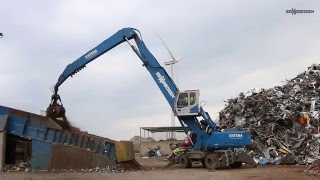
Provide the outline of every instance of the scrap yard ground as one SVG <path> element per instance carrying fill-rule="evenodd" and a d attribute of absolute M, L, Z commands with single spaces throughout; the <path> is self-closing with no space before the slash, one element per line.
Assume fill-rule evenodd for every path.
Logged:
<path fill-rule="evenodd" d="M 146 179 L 185 179 L 183 180 L 192 179 L 230 179 L 234 180 L 259 179 L 265 180 L 282 179 L 295 179 L 299 180 L 306 179 L 319 179 L 319 177 L 303 174 L 303 170 L 307 169 L 303 166 L 262 166 L 255 168 L 247 167 L 243 167 L 239 169 L 229 169 L 231 168 L 220 169 L 215 172 L 210 172 L 205 168 L 200 165 L 196 165 L 195 167 L 188 169 L 181 169 L 176 165 L 167 169 L 163 169 L 167 162 L 159 159 L 147 159 L 137 158 L 137 161 L 147 170 L 141 170 L 131 171 L 127 170 L 122 172 L 111 172 L 107 173 L 91 172 L 88 171 L 84 172 L 45 172 L 41 171 L 35 172 L 11 172 L 1 173 L 0 178 L 4 180 L 11 179 L 137 179 L 141 180 Z"/>

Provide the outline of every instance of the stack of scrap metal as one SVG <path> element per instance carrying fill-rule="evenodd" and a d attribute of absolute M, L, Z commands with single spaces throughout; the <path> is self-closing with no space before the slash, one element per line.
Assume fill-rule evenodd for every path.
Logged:
<path fill-rule="evenodd" d="M 247 130 L 251 133 L 254 140 L 254 147 L 252 153 L 258 163 L 263 164 L 269 163 L 274 164 L 311 164 L 320 158 L 320 135 L 319 131 L 320 107 L 320 64 L 312 64 L 307 70 L 290 80 L 286 80 L 284 85 L 268 89 L 252 90 L 246 93 L 241 93 L 238 97 L 227 100 L 225 108 L 221 111 L 219 120 L 220 126 L 243 129 Z"/>

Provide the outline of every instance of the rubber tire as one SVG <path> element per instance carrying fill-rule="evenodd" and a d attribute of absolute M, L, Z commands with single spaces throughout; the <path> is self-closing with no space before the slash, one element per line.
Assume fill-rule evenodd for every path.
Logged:
<path fill-rule="evenodd" d="M 190 168 L 192 165 L 192 163 L 190 159 L 185 155 L 181 155 L 179 158 L 179 166 L 182 168 Z"/>
<path fill-rule="evenodd" d="M 209 169 L 211 168 L 213 164 L 218 158 L 219 157 L 215 154 L 209 154 L 205 157 L 204 161 L 205 163 L 205 167 Z"/>
<path fill-rule="evenodd" d="M 206 168 L 205 159 L 206 158 L 202 158 L 201 160 L 201 164 L 204 165 L 202 166 Z"/>
<path fill-rule="evenodd" d="M 234 162 L 233 164 L 229 164 L 230 167 L 233 168 L 240 168 L 242 166 L 242 162 Z"/>

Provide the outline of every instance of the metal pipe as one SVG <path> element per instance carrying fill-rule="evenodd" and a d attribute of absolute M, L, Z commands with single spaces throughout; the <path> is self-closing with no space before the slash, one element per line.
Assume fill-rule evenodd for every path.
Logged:
<path fill-rule="evenodd" d="M 316 98 L 311 98 L 311 102 L 310 111 L 312 114 L 315 110 Z"/>
<path fill-rule="evenodd" d="M 5 164 L 5 159 L 6 143 L 6 132 L 4 131 L 2 132 L 0 132 L 0 170 L 1 172 L 4 168 Z"/>

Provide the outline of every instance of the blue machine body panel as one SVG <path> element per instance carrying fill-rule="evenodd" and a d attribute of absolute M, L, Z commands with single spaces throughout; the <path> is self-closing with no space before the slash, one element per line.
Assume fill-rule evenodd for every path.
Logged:
<path fill-rule="evenodd" d="M 60 86 L 67 78 L 73 75 L 81 70 L 89 63 L 118 45 L 124 42 L 128 42 L 133 51 L 136 53 L 142 62 L 144 67 L 148 70 L 150 74 L 163 94 L 173 111 L 175 110 L 175 103 L 180 90 L 164 69 L 148 49 L 143 41 L 140 33 L 137 29 L 131 28 L 125 28 L 120 30 L 94 48 L 89 51 L 67 66 L 59 77 L 54 89 L 56 94 Z M 193 112 L 198 112 L 198 114 L 191 116 L 178 116 L 179 121 L 184 128 L 186 133 L 191 130 L 194 131 L 197 136 L 197 140 L 193 148 L 198 150 L 202 149 L 216 149 L 216 147 L 221 148 L 242 147 L 252 144 L 249 133 L 241 131 L 235 132 L 242 134 L 244 139 L 230 139 L 227 132 L 218 132 L 215 124 L 207 112 L 201 107 L 197 106 L 196 108 L 190 109 Z M 212 134 L 205 132 L 199 125 L 199 121 L 197 117 L 203 118 L 212 130 Z M 128 40 L 134 40 L 136 46 L 132 45 Z M 220 144 L 217 147 L 216 144 Z"/>
<path fill-rule="evenodd" d="M 214 133 L 206 140 L 205 145 L 205 146 L 210 148 L 208 149 L 220 149 L 237 148 L 241 147 L 245 148 L 247 144 L 251 144 L 251 138 L 250 136 L 247 132 L 243 131 L 228 131 L 224 132 L 216 132 Z"/>
<path fill-rule="evenodd" d="M 192 107 L 190 110 L 190 113 L 198 113 L 199 111 L 199 106 L 194 106 L 196 107 Z"/>

